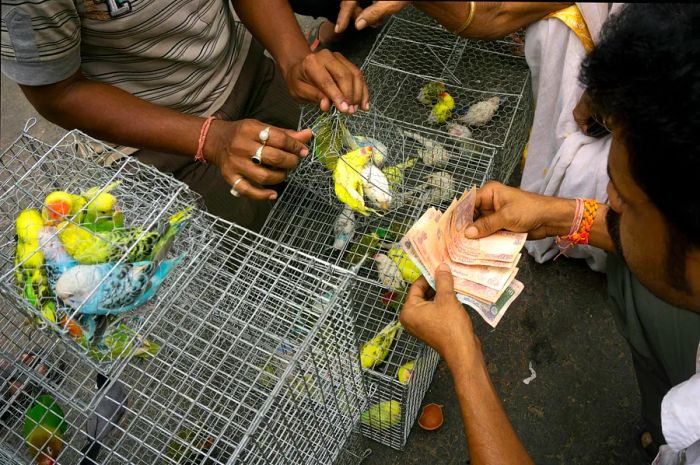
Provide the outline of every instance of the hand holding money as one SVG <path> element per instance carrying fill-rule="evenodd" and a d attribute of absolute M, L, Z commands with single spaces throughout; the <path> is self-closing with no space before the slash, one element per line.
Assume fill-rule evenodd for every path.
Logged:
<path fill-rule="evenodd" d="M 401 246 L 420 269 L 433 288 L 435 287 L 434 277 L 437 269 L 443 262 L 447 263 L 454 277 L 454 287 L 460 301 L 476 309 L 489 324 L 495 327 L 502 317 L 506 309 L 522 290 L 524 285 L 515 279 L 518 270 L 517 265 L 527 234 L 507 231 L 498 231 L 488 236 L 475 239 L 468 238 L 466 232 L 474 223 L 473 216 L 477 198 L 476 189 L 472 188 L 464 193 L 459 200 L 454 200 L 448 209 L 443 213 L 434 208 L 428 209 L 406 234 L 401 241 Z"/>

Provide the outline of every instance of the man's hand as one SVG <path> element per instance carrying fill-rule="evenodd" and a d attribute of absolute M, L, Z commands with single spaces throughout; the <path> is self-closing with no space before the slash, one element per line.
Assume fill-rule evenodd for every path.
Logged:
<path fill-rule="evenodd" d="M 359 16 L 363 9 L 358 4 L 358 0 L 342 0 L 340 3 L 340 10 L 336 22 L 334 32 L 338 34 L 345 31 L 350 22 L 355 20 Z"/>
<path fill-rule="evenodd" d="M 322 50 L 316 53 L 310 53 L 290 67 L 284 75 L 291 95 L 296 99 L 302 101 L 319 102 L 322 111 L 328 111 L 333 103 L 342 112 L 354 113 L 359 108 L 369 111 L 369 92 L 360 69 L 339 53 Z"/>
<path fill-rule="evenodd" d="M 361 30 L 369 26 L 377 26 L 381 24 L 384 18 L 388 17 L 401 11 L 411 3 L 410 1 L 375 1 L 373 4 L 361 11 L 355 18 L 355 26 L 357 30 Z"/>
<path fill-rule="evenodd" d="M 436 285 L 437 289 L 434 293 L 425 279 L 421 277 L 410 288 L 404 305 L 400 314 L 400 321 L 407 331 L 425 342 L 436 350 L 448 363 L 455 357 L 464 355 L 465 349 L 470 356 L 475 355 L 481 357 L 479 342 L 474 334 L 472 324 L 470 319 L 461 303 L 457 300 L 454 289 L 452 273 L 447 265 L 443 263 L 438 268 L 436 274 Z"/>
<path fill-rule="evenodd" d="M 530 240 L 565 234 L 570 224 L 573 218 L 574 211 L 568 212 L 572 201 L 530 193 L 517 188 L 509 187 L 497 182 L 489 182 L 477 192 L 475 207 L 479 215 L 472 226 L 467 229 L 466 234 L 468 238 L 479 238 L 487 236 L 503 229 L 515 232 L 527 232 Z"/>
<path fill-rule="evenodd" d="M 239 179 L 244 178 L 236 186 L 236 190 L 243 196 L 261 200 L 274 200 L 277 195 L 273 189 L 264 189 L 257 186 L 279 184 L 285 180 L 288 172 L 297 166 L 301 157 L 308 155 L 309 151 L 305 145 L 312 136 L 311 130 L 295 131 L 271 127 L 268 141 L 262 152 L 262 165 L 257 165 L 252 162 L 251 157 L 261 145 L 259 134 L 267 125 L 257 120 L 247 119 L 232 122 L 216 120 L 212 122 L 204 149 L 205 158 L 218 167 L 225 179 L 232 185 Z"/>

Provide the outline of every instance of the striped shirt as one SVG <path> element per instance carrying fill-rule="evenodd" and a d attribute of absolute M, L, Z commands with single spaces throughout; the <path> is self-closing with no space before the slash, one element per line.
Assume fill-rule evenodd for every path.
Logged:
<path fill-rule="evenodd" d="M 246 57 L 251 39 L 250 35 L 237 20 L 229 0 L 2 0 L 1 48 L 0 53 L 3 73 L 17 83 L 34 86 L 52 84 L 66 79 L 78 70 L 89 79 L 113 85 L 149 102 L 192 115 L 207 115 L 216 111 L 231 93 Z"/>

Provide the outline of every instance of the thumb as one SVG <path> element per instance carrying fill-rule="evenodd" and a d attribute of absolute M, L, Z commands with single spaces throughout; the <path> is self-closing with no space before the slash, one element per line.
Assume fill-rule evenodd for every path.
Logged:
<path fill-rule="evenodd" d="M 305 144 L 309 142 L 309 141 L 313 135 L 312 131 L 309 127 L 300 131 L 296 131 L 291 129 L 284 129 L 285 133 L 292 138 Z"/>
<path fill-rule="evenodd" d="M 469 226 L 465 232 L 466 237 L 470 239 L 476 239 L 488 236 L 506 227 L 506 222 L 504 216 L 500 211 L 489 215 L 480 217 Z"/>
<path fill-rule="evenodd" d="M 442 262 L 437 269 L 435 274 L 436 292 L 436 299 L 450 298 L 454 297 L 454 279 L 450 268 L 448 264 L 444 262 Z"/>
<path fill-rule="evenodd" d="M 381 22 L 384 17 L 393 13 L 391 10 L 394 2 L 376 2 L 363 10 L 361 14 L 357 18 L 355 22 L 355 26 L 358 31 L 363 29 L 369 26 L 373 26 Z"/>
<path fill-rule="evenodd" d="M 334 31 L 337 34 L 344 32 L 347 27 L 351 19 L 352 14 L 356 6 L 357 1 L 341 1 L 340 6 L 340 10 L 336 21 L 336 25 Z"/>

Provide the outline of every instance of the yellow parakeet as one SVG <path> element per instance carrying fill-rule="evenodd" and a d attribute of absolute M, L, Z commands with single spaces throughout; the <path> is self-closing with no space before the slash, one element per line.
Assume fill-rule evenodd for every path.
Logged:
<path fill-rule="evenodd" d="M 403 249 L 394 246 L 388 253 L 387 255 L 397 266 L 404 280 L 413 283 L 421 276 L 421 272 L 410 259 Z"/>
<path fill-rule="evenodd" d="M 450 94 L 446 92 L 440 92 L 438 96 L 437 102 L 434 106 L 429 117 L 429 121 L 440 124 L 446 122 L 452 115 L 452 111 L 455 106 L 454 100 Z"/>
<path fill-rule="evenodd" d="M 373 150 L 372 147 L 364 147 L 347 153 L 340 158 L 337 163 L 333 172 L 333 177 L 336 195 L 339 200 L 347 205 L 353 210 L 365 216 L 374 211 L 374 210 L 366 206 L 364 197 L 362 172 L 365 166 L 369 161 Z"/>
<path fill-rule="evenodd" d="M 397 379 L 403 384 L 407 384 L 410 380 L 414 371 L 415 361 L 409 361 L 400 367 L 397 373 Z"/>
<path fill-rule="evenodd" d="M 88 203 L 84 214 L 82 223 L 86 228 L 96 232 L 106 232 L 123 228 L 123 215 L 117 203 L 117 198 L 110 192 L 122 182 L 116 181 L 109 184 L 102 189 L 98 187 L 93 187 L 81 193 L 81 197 Z"/>
<path fill-rule="evenodd" d="M 438 82 L 429 82 L 422 87 L 416 99 L 426 106 L 433 105 L 438 97 L 438 94 L 445 91 L 445 84 Z"/>
<path fill-rule="evenodd" d="M 369 341 L 364 344 L 361 348 L 360 356 L 362 368 L 367 369 L 372 368 L 383 362 L 388 355 L 392 344 L 394 340 L 403 328 L 399 321 L 393 321 L 388 324 L 374 337 Z"/>
<path fill-rule="evenodd" d="M 86 200 L 82 196 L 76 195 L 63 191 L 54 191 L 45 198 L 41 214 L 45 224 L 54 226 L 63 221 L 70 220 L 80 224 L 84 212 L 80 211 L 86 205 Z"/>
<path fill-rule="evenodd" d="M 361 422 L 365 425 L 377 429 L 388 429 L 398 424 L 401 419 L 401 403 L 392 399 L 391 401 L 383 401 L 376 404 L 371 407 L 366 411 L 361 414 Z"/>
<path fill-rule="evenodd" d="M 386 167 L 381 170 L 385 175 L 389 183 L 390 189 L 394 191 L 400 188 L 403 183 L 404 179 L 404 171 L 414 166 L 417 160 L 416 158 L 409 158 L 406 162 L 391 166 Z"/>

